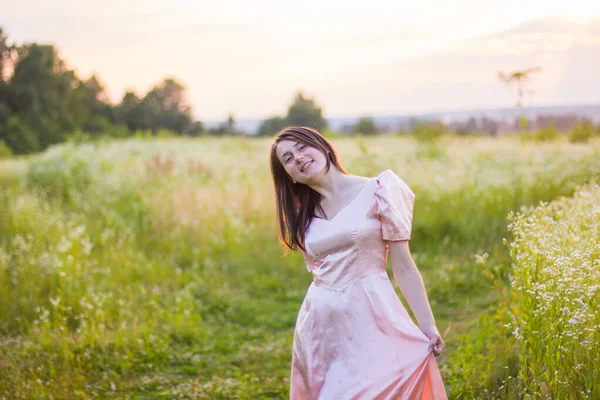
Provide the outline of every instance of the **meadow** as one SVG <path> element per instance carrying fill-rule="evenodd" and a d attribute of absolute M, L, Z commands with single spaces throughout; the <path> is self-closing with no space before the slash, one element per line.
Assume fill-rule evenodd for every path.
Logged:
<path fill-rule="evenodd" d="M 269 138 L 195 138 L 135 139 L 55 146 L 40 155 L 0 161 L 0 398 L 13 399 L 143 399 L 287 399 L 294 319 L 311 280 L 300 254 L 285 251 L 277 239 L 273 191 L 268 164 Z M 349 173 L 370 177 L 389 167 L 405 180 L 416 194 L 411 252 L 422 274 L 436 320 L 447 347 L 438 360 L 451 399 L 547 398 L 593 398 L 593 373 L 598 373 L 598 351 L 576 346 L 583 339 L 559 323 L 547 327 L 544 321 L 585 308 L 574 321 L 587 329 L 598 328 L 599 300 L 591 301 L 598 286 L 598 232 L 600 191 L 593 184 L 600 176 L 600 137 L 585 144 L 571 143 L 562 138 L 547 142 L 520 141 L 515 137 L 443 137 L 433 145 L 421 145 L 409 137 L 389 136 L 332 138 Z M 548 267 L 558 258 L 569 272 L 584 259 L 588 272 L 583 278 Z M 570 297 L 538 312 L 540 296 L 567 292 Z M 558 274 L 572 277 L 553 288 L 538 286 Z M 526 338 L 560 336 L 561 342 L 522 340 Z M 565 378 L 581 387 L 562 393 Z M 593 336 L 581 329 L 589 343 L 593 347 Z M 558 350 L 575 358 L 564 361 Z M 580 246 L 576 255 L 571 250 L 575 242 Z"/>

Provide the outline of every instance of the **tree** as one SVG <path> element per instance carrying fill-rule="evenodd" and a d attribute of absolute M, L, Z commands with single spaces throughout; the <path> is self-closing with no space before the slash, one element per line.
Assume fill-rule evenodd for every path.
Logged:
<path fill-rule="evenodd" d="M 124 95 L 120 103 L 115 110 L 115 118 L 117 123 L 126 125 L 131 132 L 138 130 L 147 129 L 148 127 L 144 126 L 144 112 L 141 104 L 141 100 L 133 91 L 127 91 Z"/>
<path fill-rule="evenodd" d="M 167 78 L 148 92 L 141 102 L 141 106 L 144 116 L 144 125 L 155 132 L 162 127 L 179 133 L 186 133 L 191 126 L 192 121 L 191 112 L 191 107 L 187 104 L 185 90 L 183 85 L 172 78 Z"/>
<path fill-rule="evenodd" d="M 365 135 L 370 135 L 378 133 L 378 129 L 372 117 L 361 117 L 357 123 L 356 123 L 352 129 L 352 133 L 359 133 Z"/>
<path fill-rule="evenodd" d="M 305 97 L 302 91 L 298 91 L 293 102 L 288 109 L 288 112 L 285 121 L 287 125 L 297 125 L 311 127 L 319 131 L 325 130 L 327 126 L 327 122 L 322 115 L 322 109 L 316 105 L 314 99 Z"/>
<path fill-rule="evenodd" d="M 19 115 L 21 123 L 32 129 L 38 136 L 39 149 L 43 150 L 52 144 L 64 141 L 67 134 L 77 129 L 81 129 L 89 114 L 83 95 L 84 91 L 80 87 L 82 83 L 72 70 L 68 70 L 55 49 L 52 45 L 39 45 L 34 43 L 17 48 L 17 58 L 12 76 L 8 83 L 3 89 L 3 93 L 8 99 L 8 107 L 11 113 Z"/>
<path fill-rule="evenodd" d="M 233 114 L 229 113 L 231 114 L 228 114 L 227 120 L 225 124 L 225 132 L 228 134 L 234 134 L 236 133 L 235 126 L 235 120 Z"/>
<path fill-rule="evenodd" d="M 117 127 L 115 123 L 126 125 L 129 130 L 148 129 L 155 131 L 164 128 L 177 132 L 198 135 L 204 131 L 202 122 L 192 122 L 191 109 L 186 100 L 185 87 L 173 78 L 167 78 L 154 87 L 141 100 L 134 92 L 126 92 L 120 105 L 113 107 L 99 78 L 95 74 L 86 80 L 79 79 L 73 70 L 67 68 L 54 46 L 31 43 L 20 46 L 10 44 L 4 31 L 0 27 L 0 141 L 11 148 L 14 153 L 25 153 L 44 150 L 50 145 L 64 141 L 74 132 L 109 133 L 124 137 L 129 132 L 123 127 Z M 226 128 L 233 131 L 233 119 L 231 118 Z"/>
<path fill-rule="evenodd" d="M 6 85 L 8 72 L 12 66 L 16 49 L 16 46 L 8 44 L 8 38 L 0 26 L 0 140 L 2 140 L 4 133 L 3 125 L 7 120 L 11 112 L 9 101 L 10 99 L 6 90 Z"/>
<path fill-rule="evenodd" d="M 167 78 L 153 87 L 142 99 L 133 91 L 127 91 L 114 112 L 114 119 L 117 123 L 126 125 L 130 131 L 149 129 L 156 133 L 160 129 L 165 129 L 182 134 L 193 136 L 200 136 L 204 131 L 204 127 L 201 121 L 193 121 L 191 109 L 186 100 L 186 90 L 185 86 L 173 78 Z"/>
<path fill-rule="evenodd" d="M 8 119 L 4 125 L 3 123 L 3 131 L 4 141 L 14 154 L 27 154 L 40 150 L 40 146 L 36 132 L 31 129 L 27 124 L 23 123 L 18 115 L 11 115 Z"/>
<path fill-rule="evenodd" d="M 523 102 L 525 91 L 525 86 L 531 81 L 531 74 L 542 71 L 542 67 L 533 67 L 519 71 L 514 71 L 508 74 L 501 71 L 498 74 L 499 79 L 504 82 L 508 86 L 514 84 L 517 90 L 517 105 L 521 110 L 521 115 L 519 121 L 520 128 L 523 129 L 529 124 L 525 118 L 523 112 L 524 106 L 524 102 Z M 533 94 L 533 91 L 529 90 L 528 94 Z"/>
<path fill-rule="evenodd" d="M 0 26 L 0 86 L 8 80 L 7 76 L 13 66 L 14 58 L 17 49 L 15 45 L 8 45 L 8 37 Z"/>
<path fill-rule="evenodd" d="M 261 136 L 271 136 L 283 129 L 287 125 L 285 119 L 279 116 L 273 116 L 261 122 L 256 135 Z"/>
<path fill-rule="evenodd" d="M 115 120 L 113 107 L 109 103 L 108 95 L 106 94 L 104 86 L 96 75 L 92 75 L 89 79 L 85 80 L 77 89 L 81 91 L 81 96 L 85 104 L 87 113 L 87 117 L 83 127 L 85 131 L 93 133 L 105 133 L 112 129 L 112 126 Z"/>
<path fill-rule="evenodd" d="M 195 137 L 203 135 L 205 132 L 203 123 L 200 121 L 197 121 L 193 122 L 188 132 L 186 133 L 190 136 Z"/>
<path fill-rule="evenodd" d="M 412 121 L 412 134 L 415 139 L 420 143 L 428 144 L 433 143 L 446 133 L 445 127 L 443 123 L 439 121 Z"/>
<path fill-rule="evenodd" d="M 229 113 L 226 121 L 220 124 L 216 127 L 209 129 L 209 134 L 217 136 L 229 135 L 233 135 L 237 134 L 235 127 L 235 120 L 233 114 Z"/>

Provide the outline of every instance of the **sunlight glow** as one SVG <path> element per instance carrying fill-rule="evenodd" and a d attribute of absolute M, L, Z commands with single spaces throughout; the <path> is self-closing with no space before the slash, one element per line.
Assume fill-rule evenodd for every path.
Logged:
<path fill-rule="evenodd" d="M 284 112 L 295 91 L 301 88 L 321 102 L 329 115 L 346 115 L 358 112 L 379 113 L 409 112 L 451 106 L 455 108 L 472 104 L 492 106 L 512 101 L 495 80 L 497 70 L 544 64 L 547 68 L 537 81 L 540 101 L 550 103 L 599 101 L 598 74 L 589 71 L 600 69 L 600 36 L 596 27 L 600 20 L 600 0 L 505 0 L 501 2 L 490 0 L 422 0 L 408 3 L 389 0 L 370 0 L 368 4 L 338 0 L 305 0 L 301 2 L 274 0 L 204 0 L 129 0 L 107 0 L 101 3 L 59 0 L 44 8 L 41 0 L 10 1 L 0 16 L 0 24 L 12 40 L 54 43 L 69 66 L 84 78 L 95 72 L 105 85 L 112 101 L 118 102 L 126 89 L 144 93 L 165 76 L 177 76 L 188 88 L 188 97 L 197 116 L 207 119 L 222 119 L 230 112 L 241 118 L 263 117 Z M 550 87 L 545 77 L 555 77 L 563 59 L 569 69 Z M 588 61 L 573 60 L 585 53 Z M 471 98 L 464 90 L 471 86 Z"/>

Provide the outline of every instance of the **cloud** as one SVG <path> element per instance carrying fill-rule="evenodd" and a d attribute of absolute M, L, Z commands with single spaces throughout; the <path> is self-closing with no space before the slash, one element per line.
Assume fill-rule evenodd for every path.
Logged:
<path fill-rule="evenodd" d="M 596 27 L 600 22 L 599 18 L 583 23 L 577 23 L 565 18 L 544 18 L 534 20 L 494 33 L 452 42 L 444 48 L 426 55 L 414 56 L 395 54 L 386 62 L 375 62 L 357 72 L 345 82 L 333 81 L 323 88 L 321 96 L 332 109 L 346 110 L 344 114 L 349 115 L 358 110 L 367 98 L 368 111 L 384 110 L 391 114 L 408 110 L 418 112 L 439 111 L 452 109 L 506 106 L 514 106 L 516 99 L 514 88 L 507 88 L 497 77 L 498 71 L 511 71 L 540 65 L 544 69 L 534 76 L 529 89 L 535 91 L 525 99 L 527 104 L 571 104 L 600 102 L 600 41 Z"/>
<path fill-rule="evenodd" d="M 455 44 L 454 49 L 455 53 L 465 52 L 486 55 L 494 55 L 501 54 L 512 55 L 516 54 L 521 55 L 536 53 L 563 52 L 575 47 L 600 45 L 600 17 L 583 22 L 570 18 L 550 16 L 543 18 L 529 21 L 516 26 L 496 33 L 468 39 Z"/>

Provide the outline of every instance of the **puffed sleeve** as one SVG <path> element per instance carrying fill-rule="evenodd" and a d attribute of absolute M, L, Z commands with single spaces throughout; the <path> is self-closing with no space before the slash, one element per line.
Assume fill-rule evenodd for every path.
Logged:
<path fill-rule="evenodd" d="M 307 270 L 311 273 L 314 269 L 314 265 L 311 258 L 305 251 L 301 250 L 302 254 L 303 254 L 306 265 Z"/>
<path fill-rule="evenodd" d="M 371 217 L 380 219 L 381 223 L 382 239 L 390 241 L 394 241 L 409 240 L 411 236 L 412 220 L 415 195 L 406 183 L 391 170 L 388 169 L 379 174 L 376 180 L 376 186 L 373 202 L 367 213 Z"/>

